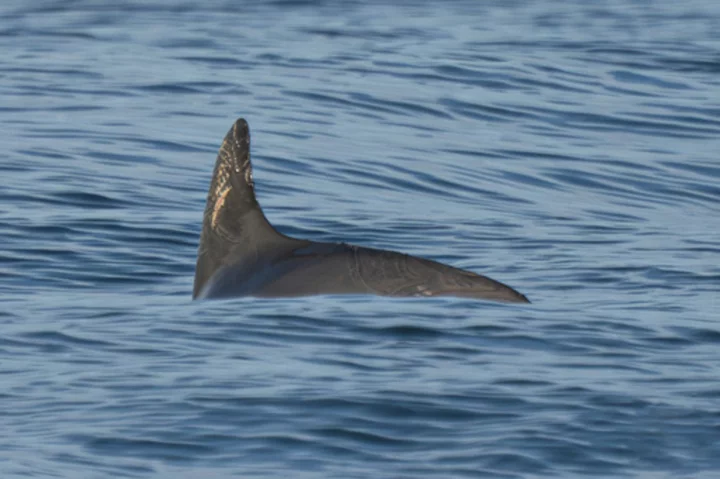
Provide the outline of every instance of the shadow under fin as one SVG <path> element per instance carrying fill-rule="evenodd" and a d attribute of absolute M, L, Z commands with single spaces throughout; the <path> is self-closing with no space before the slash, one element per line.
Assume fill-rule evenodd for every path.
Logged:
<path fill-rule="evenodd" d="M 200 241 L 193 292 L 194 299 L 198 296 L 207 282 L 217 270 L 226 264 L 231 257 L 255 256 L 259 254 L 259 250 L 292 240 L 274 229 L 264 215 L 255 197 L 250 158 L 250 139 L 248 123 L 243 119 L 238 119 L 225 137 L 218 154 L 208 194 Z"/>

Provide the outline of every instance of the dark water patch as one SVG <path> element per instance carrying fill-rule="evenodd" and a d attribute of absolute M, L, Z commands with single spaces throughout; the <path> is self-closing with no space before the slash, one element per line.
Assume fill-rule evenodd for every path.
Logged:
<path fill-rule="evenodd" d="M 599 181 L 602 177 L 596 174 L 582 171 L 565 168 L 563 169 L 551 170 L 546 173 L 546 176 L 567 184 L 578 187 L 589 189 L 595 189 L 609 191 L 617 191 L 616 188 L 606 183 Z M 625 193 L 631 193 L 631 190 L 625 190 Z"/>
<path fill-rule="evenodd" d="M 183 94 L 189 94 L 202 93 L 201 89 L 188 85 L 172 83 L 165 84 L 147 85 L 134 87 L 138 90 L 145 91 L 152 93 Z"/>
<path fill-rule="evenodd" d="M 86 157 L 101 161 L 103 163 L 111 164 L 116 163 L 122 165 L 130 163 L 145 164 L 157 164 L 158 160 L 152 156 L 146 155 L 128 154 L 115 152 L 110 150 L 89 150 L 84 155 Z"/>
<path fill-rule="evenodd" d="M 79 192 L 69 191 L 57 192 L 47 197 L 47 203 L 85 208 L 98 209 L 114 209 L 121 208 L 128 203 L 121 200 L 97 193 Z"/>
<path fill-rule="evenodd" d="M 182 56 L 175 59 L 196 63 L 205 64 L 214 68 L 238 68 L 255 66 L 255 63 L 241 60 L 236 58 L 219 56 Z"/>
<path fill-rule="evenodd" d="M 55 344 L 67 346 L 97 347 L 104 348 L 112 345 L 112 343 L 98 340 L 85 338 L 55 331 L 37 331 L 35 332 L 25 333 L 20 335 L 20 337 L 29 339 L 33 342 L 38 342 L 44 344 Z"/>
<path fill-rule="evenodd" d="M 720 331 L 712 329 L 702 328 L 691 328 L 679 326 L 676 326 L 671 329 L 682 336 L 686 340 L 694 344 L 715 344 L 720 343 Z M 716 282 L 720 286 L 720 277 L 718 277 Z"/>
<path fill-rule="evenodd" d="M 126 90 L 121 91 L 108 89 L 99 89 L 95 87 L 84 89 L 74 88 L 70 86 L 66 87 L 52 86 L 50 87 L 41 85 L 23 84 L 21 89 L 18 94 L 35 97 L 70 97 L 74 95 L 105 97 L 115 97 L 122 98 L 133 97 L 136 96 Z M 68 111 L 102 110 L 107 109 L 96 105 L 74 105 L 64 108 L 72 108 Z M 64 107 L 29 107 L 27 111 L 42 111 L 46 109 L 51 110 Z"/>
<path fill-rule="evenodd" d="M 451 198 L 455 201 L 470 199 L 476 202 L 478 198 L 486 197 L 498 202 L 518 204 L 528 204 L 526 200 L 504 194 L 494 189 L 483 189 L 462 179 L 462 169 L 456 169 L 458 176 L 457 180 L 446 175 L 437 175 L 425 172 L 422 168 L 410 168 L 400 165 L 405 164 L 412 165 L 415 159 L 402 157 L 399 162 L 394 162 L 391 167 L 378 165 L 378 173 L 368 169 L 358 170 L 358 174 L 353 174 L 354 177 L 360 176 L 373 179 L 374 183 L 357 183 L 375 188 L 384 183 L 389 189 L 397 191 L 412 191 L 419 194 L 439 198 Z"/>
<path fill-rule="evenodd" d="M 608 231 L 628 231 L 625 226 L 618 226 L 618 223 L 625 225 L 632 225 L 644 220 L 641 217 L 615 211 L 605 211 L 589 209 L 585 211 L 596 218 L 606 220 L 613 223 L 610 225 L 593 225 L 593 227 Z"/>
<path fill-rule="evenodd" d="M 407 102 L 401 102 L 378 98 L 372 96 L 367 94 L 362 94 L 356 93 L 350 95 L 350 97 L 360 102 L 385 108 L 392 108 L 399 112 L 404 112 L 407 114 L 415 116 L 418 114 L 428 115 L 440 118 L 445 118 L 450 119 L 452 116 L 440 110 L 434 109 L 424 105 L 415 104 Z"/>
<path fill-rule="evenodd" d="M 625 88 L 614 86 L 607 85 L 603 87 L 606 91 L 613 94 L 617 94 L 621 96 L 632 96 L 646 98 L 654 98 L 661 97 L 661 95 L 639 90 L 635 89 Z"/>
<path fill-rule="evenodd" d="M 24 27 L 14 27 L 16 28 L 4 29 L 0 35 L 10 37 L 22 37 L 26 38 L 35 37 L 41 37 L 59 39 L 76 39 L 85 41 L 90 40 L 94 41 L 99 40 L 99 37 L 88 32 L 76 31 L 64 31 L 48 29 L 40 29 Z"/>
<path fill-rule="evenodd" d="M 537 176 L 530 176 L 522 173 L 506 172 L 502 172 L 502 177 L 514 184 L 519 183 L 528 185 L 545 190 L 558 190 L 562 189 L 560 185 L 554 182 L 551 182 Z"/>
<path fill-rule="evenodd" d="M 535 388 L 539 388 L 544 389 L 550 387 L 553 383 L 545 381 L 529 379 L 523 379 L 509 378 L 507 379 L 503 379 L 495 380 L 492 384 L 499 386 L 504 386 L 519 387 L 528 388 L 526 387 Z"/>
<path fill-rule="evenodd" d="M 537 116 L 531 113 L 515 109 L 495 106 L 475 104 L 451 99 L 444 99 L 439 101 L 454 113 L 476 119 L 491 121 L 513 121 L 519 118 L 532 118 Z"/>
<path fill-rule="evenodd" d="M 232 84 L 216 82 L 206 81 L 202 82 L 169 83 L 137 86 L 135 89 L 149 92 L 153 94 L 157 93 L 174 94 L 216 94 L 227 93 L 232 91 L 234 95 L 238 94 L 240 90 L 236 89 Z"/>
<path fill-rule="evenodd" d="M 109 466 L 103 463 L 103 461 L 96 458 L 90 458 L 85 455 L 65 453 L 58 453 L 54 455 L 53 459 L 61 463 L 65 463 L 73 467 L 80 465 L 86 468 L 93 468 L 103 472 L 105 474 L 112 475 L 115 477 L 125 477 L 132 478 L 145 476 L 149 473 L 158 473 L 155 467 L 136 464 L 129 461 L 125 461 L 120 465 L 116 467 Z"/>
<path fill-rule="evenodd" d="M 345 360 L 336 360 L 321 358 L 317 358 L 310 362 L 315 362 L 319 364 L 340 367 L 353 371 L 361 372 L 365 373 L 380 372 L 385 369 L 381 367 L 372 366 L 355 361 Z"/>
<path fill-rule="evenodd" d="M 435 339 L 443 335 L 443 333 L 437 330 L 425 327 L 412 326 L 408 325 L 398 325 L 381 328 L 379 331 L 380 335 L 388 339 L 392 338 L 400 340 L 418 340 Z"/>
<path fill-rule="evenodd" d="M 589 160 L 582 158 L 560 154 L 554 153 L 534 151 L 529 151 L 510 149 L 490 149 L 488 153 L 498 155 L 499 158 L 503 158 L 507 160 L 529 158 L 541 160 L 548 160 L 554 162 L 572 162 L 581 163 Z"/>
<path fill-rule="evenodd" d="M 129 138 L 121 137 L 122 140 L 134 142 L 134 143 L 148 146 L 152 150 L 154 149 L 164 151 L 180 153 L 178 152 L 193 153 L 206 153 L 206 149 L 201 147 L 193 146 L 186 143 L 182 143 L 171 141 L 165 141 L 141 138 Z"/>
<path fill-rule="evenodd" d="M 62 77 L 62 78 L 69 77 L 77 77 L 90 80 L 100 80 L 103 78 L 102 74 L 93 71 L 74 69 L 52 68 L 13 67 L 1 69 L 5 73 L 17 73 L 28 74 L 34 77 L 37 75 L 46 75 Z"/>
<path fill-rule="evenodd" d="M 675 71 L 686 73 L 706 73 L 715 74 L 720 72 L 720 58 L 714 59 L 699 59 L 677 58 L 668 58 L 661 60 L 662 65 Z"/>
<path fill-rule="evenodd" d="M 580 94 L 587 94 L 592 93 L 592 90 L 588 88 L 581 88 L 580 85 L 576 85 L 566 82 L 561 82 L 545 80 L 539 80 L 535 78 L 518 78 L 513 81 L 517 84 L 533 88 L 533 90 L 537 88 L 567 92 L 567 91 Z"/>
<path fill-rule="evenodd" d="M 668 335 L 656 335 L 651 337 L 645 338 L 645 342 L 652 345 L 656 347 L 660 346 L 669 348 L 686 347 L 692 347 L 695 343 L 692 341 L 681 337 Z"/>
<path fill-rule="evenodd" d="M 386 67 L 382 70 L 354 67 L 349 67 L 348 71 L 365 76 L 386 76 L 406 81 L 412 81 L 421 82 L 425 81 L 432 82 L 444 82 L 460 84 L 468 84 L 493 90 L 502 91 L 517 89 L 519 88 L 506 81 L 491 79 L 483 77 L 471 78 L 461 76 L 455 77 L 430 73 L 426 73 L 427 68 L 410 67 L 410 71 L 406 71 L 396 68 L 390 69 Z"/>
<path fill-rule="evenodd" d="M 351 444 L 357 444 L 364 448 L 370 447 L 378 449 L 385 453 L 389 453 L 388 449 L 394 450 L 404 448 L 416 448 L 417 439 L 399 438 L 391 437 L 366 431 L 340 428 L 320 428 L 311 430 L 308 432 L 322 436 L 329 439 L 334 442 L 347 442 Z"/>
<path fill-rule="evenodd" d="M 680 122 L 692 125 L 715 126 L 715 127 L 720 126 L 720 122 L 716 119 L 712 119 L 692 116 L 675 114 L 640 113 L 634 113 L 637 117 L 661 120 L 665 122 Z"/>
<path fill-rule="evenodd" d="M 191 461 L 194 457 L 208 455 L 215 453 L 214 448 L 201 444 L 185 443 L 134 438 L 89 436 L 83 437 L 74 436 L 67 438 L 75 442 L 81 442 L 90 451 L 96 454 L 105 454 L 123 456 L 155 458 L 175 462 L 182 462 Z"/>
<path fill-rule="evenodd" d="M 662 162 L 660 163 L 667 167 L 697 174 L 699 176 L 705 177 L 720 178 L 720 167 L 704 164 L 699 164 L 695 162 L 689 164 L 670 161 Z"/>
<path fill-rule="evenodd" d="M 147 226 L 146 224 L 131 224 L 123 221 L 119 221 L 108 219 L 89 218 L 70 222 L 67 225 L 80 231 L 84 231 L 92 234 L 97 237 L 98 233 L 103 232 L 106 234 L 108 239 L 114 239 L 118 242 L 122 243 L 126 243 L 125 239 L 133 239 L 150 243 L 167 244 L 182 246 L 196 246 L 199 236 L 199 227 L 194 231 L 188 231 L 182 228 L 173 229 Z"/>
<path fill-rule="evenodd" d="M 314 102 L 325 103 L 331 105 L 346 107 L 350 108 L 352 107 L 362 110 L 366 110 L 365 114 L 378 119 L 381 117 L 376 114 L 381 112 L 386 113 L 393 113 L 393 110 L 383 106 L 374 105 L 370 105 L 364 102 L 353 101 L 337 96 L 312 92 L 305 92 L 286 90 L 283 94 L 296 97 Z"/>
<path fill-rule="evenodd" d="M 664 122 L 635 119 L 620 115 L 606 115 L 594 113 L 567 110 L 561 111 L 542 108 L 530 108 L 530 112 L 535 112 L 543 116 L 545 120 L 561 125 L 566 125 L 573 128 L 585 128 L 613 130 L 625 129 L 625 131 L 637 134 L 655 134 L 660 133 L 691 138 L 702 138 L 704 134 L 715 138 L 720 130 L 694 126 L 686 126 L 673 121 Z"/>
<path fill-rule="evenodd" d="M 159 39 L 154 44 L 164 49 L 193 49 L 211 51 L 220 47 L 217 41 L 216 41 L 211 38 L 204 38 L 199 36 L 197 37 L 176 37 Z"/>
<path fill-rule="evenodd" d="M 455 65 L 448 64 L 435 67 L 434 69 L 438 74 L 452 78 L 472 78 L 476 79 L 487 78 L 493 78 L 497 80 L 505 79 L 506 81 L 510 77 L 506 75 L 504 76 L 493 74 L 481 68 L 471 68 L 467 66 Z M 503 62 L 503 59 L 499 57 L 485 57 L 476 58 L 477 61 L 490 62 Z M 385 65 L 388 66 L 395 66 L 393 65 Z M 397 66 L 402 67 L 402 65 Z"/>
<path fill-rule="evenodd" d="M 341 29 L 329 28 L 300 28 L 299 31 L 313 35 L 318 35 L 330 38 L 349 38 L 371 40 L 369 39 L 388 40 L 400 39 L 406 37 L 426 37 L 429 33 L 425 30 L 405 28 L 386 30 L 376 30 L 358 29 L 345 27 Z"/>
<path fill-rule="evenodd" d="M 609 72 L 615 79 L 622 82 L 646 84 L 665 89 L 681 89 L 686 90 L 691 88 L 683 83 L 664 81 L 649 75 L 638 74 L 630 71 L 619 70 L 610 72 Z"/>

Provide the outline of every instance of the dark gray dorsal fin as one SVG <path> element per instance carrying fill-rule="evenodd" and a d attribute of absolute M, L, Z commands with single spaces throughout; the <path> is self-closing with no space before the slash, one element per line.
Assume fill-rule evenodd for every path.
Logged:
<path fill-rule="evenodd" d="M 250 139 L 248 123 L 243 119 L 238 119 L 225 137 L 218 154 L 208 194 L 200 241 L 193 292 L 193 298 L 198 296 L 207 282 L 220 267 L 231 261 L 240 261 L 244 255 L 256 255 L 259 248 L 287 239 L 272 227 L 265 217 L 255 197 L 250 158 Z"/>

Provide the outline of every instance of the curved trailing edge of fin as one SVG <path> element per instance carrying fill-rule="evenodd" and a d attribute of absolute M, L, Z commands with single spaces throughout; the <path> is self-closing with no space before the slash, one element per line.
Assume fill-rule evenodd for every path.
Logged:
<path fill-rule="evenodd" d="M 255 197 L 250 158 L 250 137 L 248 123 L 240 117 L 234 124 L 225 137 L 219 150 L 207 198 L 199 247 L 193 291 L 193 298 L 197 298 L 205 285 L 217 270 L 236 256 L 239 261 L 244 255 L 256 253 L 258 243 L 271 237 L 281 236 L 267 221 Z"/>

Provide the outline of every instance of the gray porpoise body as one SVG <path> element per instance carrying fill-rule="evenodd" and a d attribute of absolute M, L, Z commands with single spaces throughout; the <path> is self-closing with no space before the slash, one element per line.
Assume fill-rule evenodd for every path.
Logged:
<path fill-rule="evenodd" d="M 194 285 L 193 298 L 225 298 L 243 296 L 282 297 L 327 294 L 374 294 L 388 296 L 454 296 L 498 301 L 528 303 L 526 297 L 508 286 L 484 276 L 429 260 L 395 252 L 355 246 L 342 243 L 323 243 L 291 238 L 280 233 L 268 222 L 255 197 L 250 158 L 250 141 L 248 123 L 239 118 L 227 134 L 220 148 L 209 190 L 200 241 Z"/>

